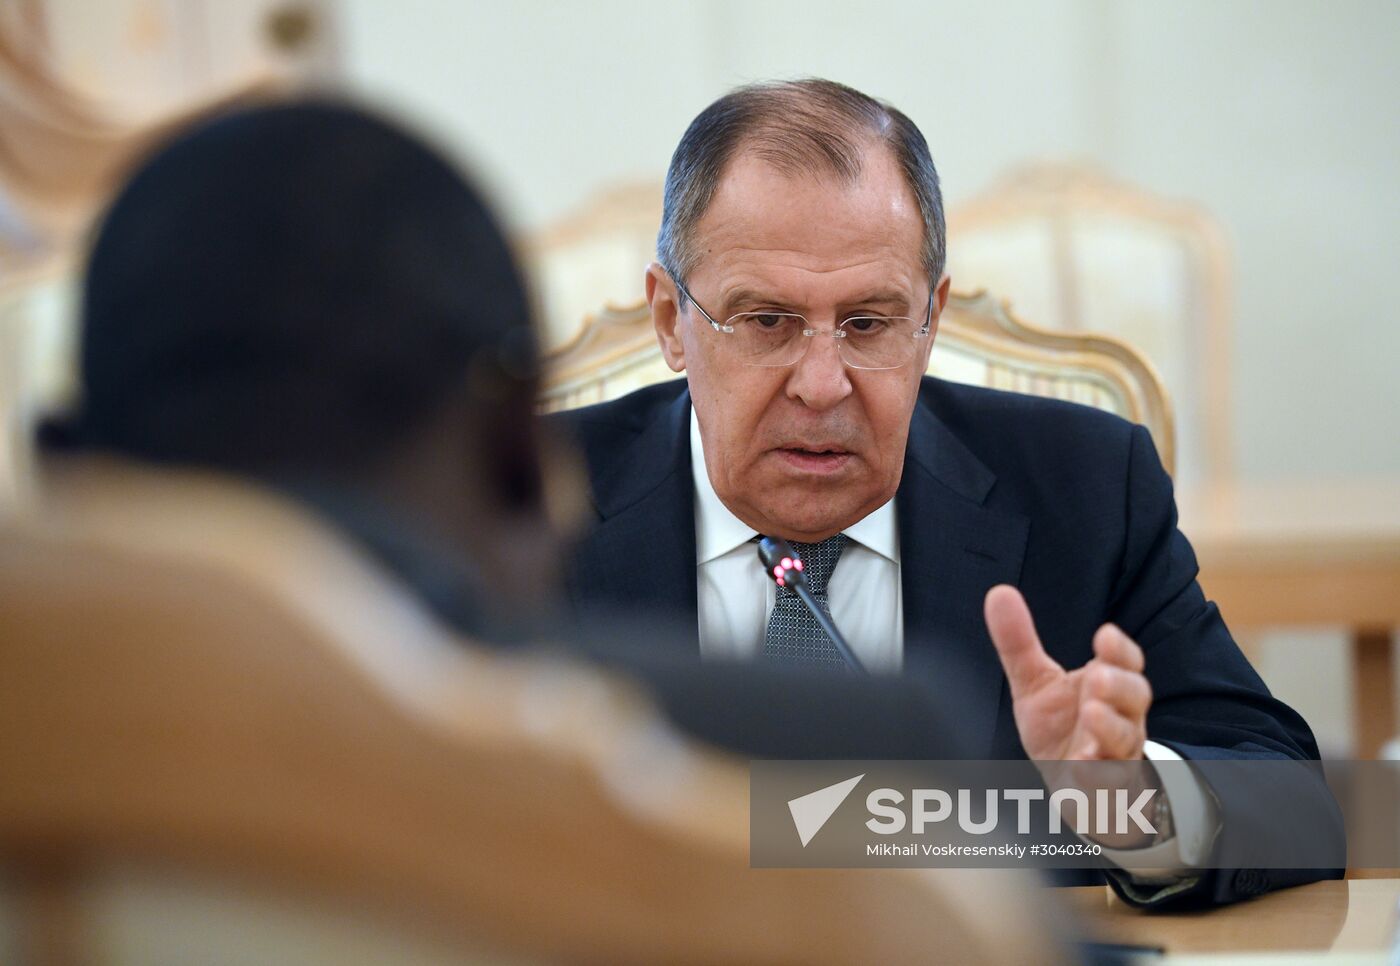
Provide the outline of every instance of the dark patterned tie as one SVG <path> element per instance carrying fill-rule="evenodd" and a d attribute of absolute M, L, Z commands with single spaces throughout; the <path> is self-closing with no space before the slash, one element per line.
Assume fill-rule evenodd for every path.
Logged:
<path fill-rule="evenodd" d="M 845 666 L 835 646 L 797 595 L 786 587 L 779 587 L 765 632 L 764 655 L 770 659 L 818 666 L 835 670 Z M 827 585 L 848 539 L 843 532 L 817 543 L 791 542 L 802 561 L 807 583 L 817 604 L 826 615 L 831 617 L 827 602 Z"/>

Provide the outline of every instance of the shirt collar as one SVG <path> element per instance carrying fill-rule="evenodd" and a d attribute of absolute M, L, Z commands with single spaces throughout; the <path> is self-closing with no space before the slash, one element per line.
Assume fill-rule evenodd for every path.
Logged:
<path fill-rule="evenodd" d="M 752 539 L 758 533 L 737 518 L 720 500 L 713 487 L 708 475 L 698 419 L 692 405 L 690 419 L 690 435 L 693 475 L 695 491 L 697 564 L 704 564 L 727 553 Z"/>
<path fill-rule="evenodd" d="M 738 519 L 723 503 L 715 492 L 707 471 L 698 419 L 692 406 L 690 417 L 691 462 L 695 493 L 697 564 L 704 564 L 726 554 L 757 536 L 757 532 Z M 899 563 L 898 529 L 894 501 L 890 500 L 843 531 L 849 538 L 895 563 Z"/>

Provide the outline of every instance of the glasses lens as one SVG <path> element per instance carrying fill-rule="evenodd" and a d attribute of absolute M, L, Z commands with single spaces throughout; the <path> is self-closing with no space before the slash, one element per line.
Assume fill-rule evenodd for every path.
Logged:
<path fill-rule="evenodd" d="M 899 367 L 910 361 L 916 349 L 915 335 L 920 325 L 912 319 L 900 317 L 853 317 L 842 322 L 841 329 L 846 335 L 837 342 L 844 359 L 851 367 L 878 369 Z"/>
<path fill-rule="evenodd" d="M 802 316 L 777 313 L 744 313 L 732 317 L 727 324 L 734 330 L 724 341 L 731 351 L 748 363 L 763 365 L 786 365 L 796 361 L 802 355 L 806 323 Z"/>

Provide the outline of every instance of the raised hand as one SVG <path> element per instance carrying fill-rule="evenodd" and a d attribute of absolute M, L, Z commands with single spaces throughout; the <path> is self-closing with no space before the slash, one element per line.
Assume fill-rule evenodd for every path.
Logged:
<path fill-rule="evenodd" d="M 1143 674 L 1144 658 L 1141 648 L 1114 624 L 1103 624 L 1093 638 L 1094 658 L 1080 668 L 1068 671 L 1047 654 L 1037 634 L 1029 609 L 1018 589 L 1001 584 L 988 592 L 983 605 L 988 629 L 1010 683 L 1016 724 L 1024 749 L 1031 760 L 1140 760 L 1146 738 L 1146 716 L 1152 700 L 1151 688 Z"/>

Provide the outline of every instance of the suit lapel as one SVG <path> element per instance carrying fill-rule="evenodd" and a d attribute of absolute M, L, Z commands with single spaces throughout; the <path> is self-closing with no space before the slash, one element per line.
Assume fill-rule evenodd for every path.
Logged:
<path fill-rule="evenodd" d="M 679 642 L 698 651 L 697 581 L 693 486 L 688 426 L 690 403 L 688 391 L 683 391 L 623 450 L 593 469 L 592 488 L 601 520 L 577 552 L 576 599 L 590 602 L 601 601 L 613 609 L 648 611 L 679 619 L 689 633 Z"/>
<path fill-rule="evenodd" d="M 962 738 L 982 756 L 990 756 L 1003 698 L 1004 673 L 984 625 L 983 598 L 992 585 L 1018 582 L 1029 530 L 1028 518 L 985 506 L 996 476 L 949 431 L 921 398 L 912 418 L 904 471 L 896 499 L 899 521 L 906 664 L 927 667 L 937 688 L 940 670 L 952 676 L 960 689 L 971 691 L 957 705 L 966 727 Z"/>

